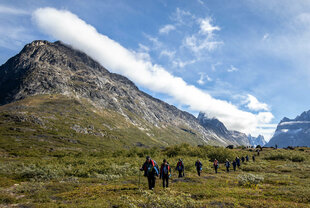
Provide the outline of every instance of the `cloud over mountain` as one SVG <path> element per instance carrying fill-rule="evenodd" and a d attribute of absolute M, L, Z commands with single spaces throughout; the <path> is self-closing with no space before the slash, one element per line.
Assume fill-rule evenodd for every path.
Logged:
<path fill-rule="evenodd" d="M 188 106 L 193 110 L 205 112 L 209 117 L 215 117 L 219 119 L 230 129 L 238 130 L 247 133 L 251 133 L 256 130 L 261 125 L 269 123 L 273 117 L 272 113 L 268 111 L 253 113 L 238 109 L 238 107 L 226 101 L 213 98 L 211 95 L 196 87 L 187 83 L 181 78 L 173 75 L 161 66 L 153 63 L 146 56 L 147 52 L 142 53 L 130 50 L 124 47 L 117 42 L 104 35 L 99 33 L 95 28 L 87 23 L 71 12 L 64 10 L 59 10 L 52 8 L 42 8 L 36 10 L 33 14 L 33 20 L 41 30 L 55 38 L 71 45 L 75 48 L 85 52 L 104 66 L 113 72 L 126 76 L 137 84 L 155 92 L 167 94 L 180 104 Z M 213 28 L 204 23 L 205 31 L 210 31 L 218 30 L 218 28 Z"/>

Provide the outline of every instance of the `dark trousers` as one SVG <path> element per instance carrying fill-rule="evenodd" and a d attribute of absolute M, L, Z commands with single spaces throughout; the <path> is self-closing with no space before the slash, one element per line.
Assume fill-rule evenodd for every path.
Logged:
<path fill-rule="evenodd" d="M 233 166 L 233 170 L 236 171 L 236 166 Z"/>
<path fill-rule="evenodd" d="M 200 168 L 197 168 L 197 171 L 199 177 L 200 175 Z"/>
<path fill-rule="evenodd" d="M 226 171 L 229 172 L 229 167 L 226 167 Z"/>
<path fill-rule="evenodd" d="M 169 183 L 169 175 L 167 174 L 166 176 L 165 173 L 162 177 L 163 183 L 163 187 L 165 187 L 163 188 L 168 187 Z"/>
<path fill-rule="evenodd" d="M 217 173 L 218 168 L 219 167 L 215 166 L 214 165 L 215 173 Z"/>
<path fill-rule="evenodd" d="M 155 186 L 155 182 L 156 180 L 155 175 L 149 175 L 151 176 L 147 176 L 148 180 L 149 190 L 152 190 Z"/>
<path fill-rule="evenodd" d="M 178 169 L 179 173 L 178 177 L 180 177 L 178 178 L 183 177 L 183 173 L 182 175 L 183 171 L 184 170 L 179 170 Z"/>

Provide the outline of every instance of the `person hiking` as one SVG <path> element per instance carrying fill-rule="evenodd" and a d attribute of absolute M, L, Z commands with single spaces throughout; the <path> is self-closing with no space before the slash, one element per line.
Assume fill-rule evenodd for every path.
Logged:
<path fill-rule="evenodd" d="M 240 167 L 240 158 L 238 157 L 236 157 L 236 162 L 239 169 Z"/>
<path fill-rule="evenodd" d="M 245 159 L 246 157 L 246 162 L 249 162 L 249 156 L 247 154 L 246 156 Z"/>
<path fill-rule="evenodd" d="M 230 163 L 227 158 L 225 163 L 226 171 L 229 172 L 230 164 Z"/>
<path fill-rule="evenodd" d="M 252 158 L 253 162 L 255 162 L 255 155 L 253 155 Z"/>
<path fill-rule="evenodd" d="M 216 174 L 218 169 L 219 164 L 217 159 L 215 159 L 213 164 L 215 172 Z"/>
<path fill-rule="evenodd" d="M 236 171 L 236 168 L 237 164 L 235 159 L 232 163 L 233 167 L 233 170 Z"/>
<path fill-rule="evenodd" d="M 147 177 L 148 181 L 149 190 L 153 190 L 155 186 L 156 176 L 158 176 L 159 172 L 159 169 L 157 163 L 148 156 L 147 157 L 145 162 L 140 170 L 143 171 L 144 171 L 144 176 Z"/>
<path fill-rule="evenodd" d="M 169 179 L 171 176 L 171 169 L 169 164 L 166 159 L 164 159 L 160 169 L 160 179 L 164 180 L 163 181 L 163 188 L 168 188 L 169 183 Z"/>
<path fill-rule="evenodd" d="M 176 169 L 179 173 L 178 177 L 180 177 L 178 178 L 184 177 L 184 165 L 182 160 L 180 158 L 177 164 Z"/>
<path fill-rule="evenodd" d="M 260 150 L 258 148 L 257 150 L 257 156 L 261 155 L 260 154 Z"/>
<path fill-rule="evenodd" d="M 244 163 L 245 159 L 245 157 L 243 155 L 241 159 L 242 163 Z"/>
<path fill-rule="evenodd" d="M 199 159 L 198 159 L 195 164 L 198 175 L 199 177 L 202 170 L 202 164 Z"/>

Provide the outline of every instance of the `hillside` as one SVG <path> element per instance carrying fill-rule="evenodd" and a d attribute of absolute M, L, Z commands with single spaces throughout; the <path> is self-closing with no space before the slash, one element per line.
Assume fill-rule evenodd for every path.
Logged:
<path fill-rule="evenodd" d="M 71 148 L 72 142 L 81 148 L 86 146 L 103 147 L 154 146 L 162 147 L 171 144 L 186 142 L 192 144 L 202 144 L 221 145 L 225 146 L 229 144 L 239 145 L 243 143 L 218 134 L 213 128 L 206 128 L 199 124 L 199 120 L 192 115 L 153 97 L 141 91 L 128 79 L 120 75 L 111 73 L 87 55 L 59 42 L 51 43 L 47 41 L 35 41 L 26 45 L 20 53 L 10 59 L 0 67 L 0 110 L 3 119 L 0 125 L 1 130 L 0 135 L 4 146 L 7 142 L 7 138 L 13 138 L 9 141 L 14 143 L 14 138 L 18 138 L 18 143 L 32 145 L 39 141 L 44 141 L 45 145 L 36 145 L 42 147 L 53 148 L 56 143 L 60 143 Z"/>

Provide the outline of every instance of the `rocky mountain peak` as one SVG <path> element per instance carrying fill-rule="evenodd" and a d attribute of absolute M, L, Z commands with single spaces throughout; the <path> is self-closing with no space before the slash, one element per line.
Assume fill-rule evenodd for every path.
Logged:
<path fill-rule="evenodd" d="M 310 121 L 310 110 L 308 111 L 306 111 L 301 114 L 301 115 L 296 117 L 295 120 L 298 121 Z"/>
<path fill-rule="evenodd" d="M 38 40 L 26 45 L 20 53 L 10 59 L 0 67 L 0 105 L 2 105 L 37 95 L 63 95 L 73 99 L 85 99 L 95 107 L 99 109 L 107 109 L 122 115 L 132 124 L 141 130 L 148 131 L 147 129 L 167 129 L 172 128 L 185 134 L 195 140 L 194 143 L 198 144 L 210 142 L 214 144 L 226 145 L 230 144 L 241 145 L 239 137 L 227 130 L 223 123 L 216 119 L 208 119 L 205 114 L 201 114 L 198 119 L 189 113 L 180 110 L 139 90 L 134 83 L 125 77 L 115 73 L 111 73 L 97 62 L 84 53 L 73 48 L 58 41 L 53 43 L 43 40 Z M 150 136 L 151 132 L 146 135 Z"/>

